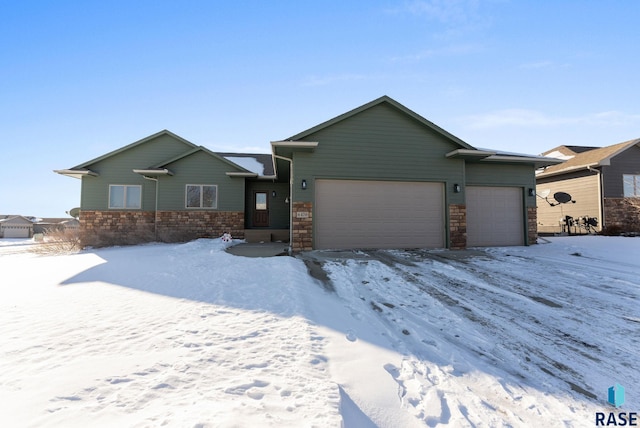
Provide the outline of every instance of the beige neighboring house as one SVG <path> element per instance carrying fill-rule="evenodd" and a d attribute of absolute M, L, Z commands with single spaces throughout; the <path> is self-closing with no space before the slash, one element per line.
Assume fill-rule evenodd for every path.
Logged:
<path fill-rule="evenodd" d="M 2 216 L 5 218 L 0 218 L 0 238 L 29 238 L 33 236 L 33 222 L 29 219 L 23 216 L 17 215 L 11 215 L 9 216 Z"/>
<path fill-rule="evenodd" d="M 596 231 L 605 233 L 640 232 L 640 138 L 605 147 L 560 146 L 543 153 L 543 156 L 564 159 L 564 163 L 553 165 L 541 170 L 536 175 L 538 233 L 555 233 L 563 231 L 563 220 L 568 216 L 572 217 L 576 224 L 569 231 L 585 233 L 585 228 L 578 225 L 583 224 L 585 218 L 597 218 Z M 568 202 L 562 203 L 554 198 L 559 192 L 568 194 L 572 198 Z"/>

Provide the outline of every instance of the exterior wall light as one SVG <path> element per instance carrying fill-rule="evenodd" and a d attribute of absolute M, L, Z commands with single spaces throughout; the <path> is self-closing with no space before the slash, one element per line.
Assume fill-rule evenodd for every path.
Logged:
<path fill-rule="evenodd" d="M 274 189 L 272 192 L 272 196 L 274 199 L 277 195 L 276 191 Z"/>
<path fill-rule="evenodd" d="M 459 184 L 455 184 L 454 183 L 453 188 L 454 193 L 460 193 L 461 191 L 461 186 Z"/>
<path fill-rule="evenodd" d="M 536 195 L 536 192 L 534 188 L 529 188 L 528 191 L 528 196 L 532 197 Z"/>
<path fill-rule="evenodd" d="M 301 188 L 304 190 L 308 189 L 307 188 L 307 183 L 306 179 L 303 179 L 301 182 Z"/>

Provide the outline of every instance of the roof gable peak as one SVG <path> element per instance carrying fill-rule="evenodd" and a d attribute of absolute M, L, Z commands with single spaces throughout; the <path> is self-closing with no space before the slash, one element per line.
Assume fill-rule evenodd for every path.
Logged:
<path fill-rule="evenodd" d="M 197 147 L 196 145 L 168 130 L 164 129 L 156 133 L 141 139 L 115 150 L 71 168 L 72 169 L 80 169 L 87 168 L 88 166 L 104 160 L 118 154 L 153 140 L 164 135 L 169 136 L 186 145 L 193 148 Z"/>
<path fill-rule="evenodd" d="M 387 104 L 404 114 L 410 117 L 430 129 L 442 135 L 454 143 L 462 148 L 469 149 L 475 149 L 475 148 L 432 122 L 396 101 L 387 95 L 384 95 L 367 103 L 304 131 L 286 139 L 288 141 L 296 141 L 303 140 L 310 135 L 374 107 L 383 104 Z"/>

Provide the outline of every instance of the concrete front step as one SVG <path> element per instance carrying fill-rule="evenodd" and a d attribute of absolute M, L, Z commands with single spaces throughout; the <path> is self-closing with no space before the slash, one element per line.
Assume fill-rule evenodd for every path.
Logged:
<path fill-rule="evenodd" d="M 245 240 L 249 243 L 272 242 L 282 241 L 283 242 L 289 242 L 289 229 L 244 229 L 244 236 Z"/>

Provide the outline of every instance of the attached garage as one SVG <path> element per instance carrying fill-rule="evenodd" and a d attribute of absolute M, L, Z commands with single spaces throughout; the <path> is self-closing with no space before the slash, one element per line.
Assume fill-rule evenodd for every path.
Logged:
<path fill-rule="evenodd" d="M 343 248 L 441 248 L 445 246 L 444 183 L 424 182 L 342 180 L 326 180 L 322 179 L 315 182 L 315 202 L 314 222 L 315 249 Z"/>
<path fill-rule="evenodd" d="M 33 226 L 33 222 L 22 216 L 12 216 L 0 220 L 0 236 L 4 238 L 28 238 L 32 236 Z"/>
<path fill-rule="evenodd" d="M 523 188 L 517 187 L 467 186 L 466 191 L 467 246 L 515 246 L 524 245 L 525 230 L 524 225 L 523 196 Z"/>
<path fill-rule="evenodd" d="M 21 226 L 7 226 L 3 228 L 3 232 L 4 238 L 30 238 L 30 228 Z"/>

